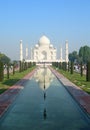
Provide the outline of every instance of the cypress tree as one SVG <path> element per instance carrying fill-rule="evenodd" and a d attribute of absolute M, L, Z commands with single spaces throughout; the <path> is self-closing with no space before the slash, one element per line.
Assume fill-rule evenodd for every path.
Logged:
<path fill-rule="evenodd" d="M 32 62 L 30 60 L 30 69 L 32 66 Z"/>
<path fill-rule="evenodd" d="M 24 71 L 24 62 L 20 61 L 20 66 L 21 72 Z"/>
<path fill-rule="evenodd" d="M 83 65 L 81 61 L 81 67 L 80 71 L 81 69 L 80 74 L 81 72 L 81 78 L 83 75 Z"/>
<path fill-rule="evenodd" d="M 30 62 L 28 62 L 28 68 L 30 68 Z"/>
<path fill-rule="evenodd" d="M 9 79 L 9 64 L 7 64 L 7 79 Z"/>
<path fill-rule="evenodd" d="M 3 64 L 4 63 L 0 62 L 0 82 L 2 82 L 4 77 L 4 71 Z"/>
<path fill-rule="evenodd" d="M 53 62 L 53 66 L 55 67 L 55 62 Z"/>
<path fill-rule="evenodd" d="M 87 64 L 87 68 L 86 77 L 86 81 L 90 81 L 90 60 Z"/>
<path fill-rule="evenodd" d="M 24 70 L 27 70 L 27 62 L 25 62 L 24 65 Z"/>
<path fill-rule="evenodd" d="M 71 74 L 73 74 L 73 68 L 74 64 L 71 60 Z"/>
<path fill-rule="evenodd" d="M 13 76 L 15 73 L 15 64 L 13 64 Z"/>
<path fill-rule="evenodd" d="M 67 62 L 65 62 L 65 71 L 67 71 Z"/>
<path fill-rule="evenodd" d="M 60 62 L 60 69 L 62 69 L 62 62 Z"/>
<path fill-rule="evenodd" d="M 21 72 L 21 61 L 19 61 L 19 72 Z"/>
<path fill-rule="evenodd" d="M 68 73 L 70 70 L 70 63 L 68 61 Z"/>
<path fill-rule="evenodd" d="M 61 62 L 58 63 L 59 69 L 61 69 Z"/>
<path fill-rule="evenodd" d="M 23 72 L 26 68 L 26 64 L 27 63 L 23 62 Z"/>
<path fill-rule="evenodd" d="M 64 62 L 62 64 L 62 68 L 65 72 L 67 69 L 67 64 L 68 63 Z"/>
<path fill-rule="evenodd" d="M 62 68 L 64 71 L 64 62 L 62 62 Z"/>

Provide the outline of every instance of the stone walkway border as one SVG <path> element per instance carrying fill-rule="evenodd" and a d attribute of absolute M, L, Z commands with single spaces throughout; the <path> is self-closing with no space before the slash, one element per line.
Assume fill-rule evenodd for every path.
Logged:
<path fill-rule="evenodd" d="M 28 74 L 22 79 L 18 81 L 15 85 L 11 86 L 9 89 L 4 92 L 5 93 L 0 94 L 0 117 L 4 116 L 3 115 L 8 109 L 18 94 L 24 85 L 31 76 L 32 78 L 32 76 L 36 71 L 36 69 L 35 69 Z"/>
<path fill-rule="evenodd" d="M 83 110 L 88 116 L 90 119 L 90 95 L 74 84 L 69 80 L 66 78 L 56 70 L 50 67 L 49 67 L 51 71 L 55 74 L 58 79 L 65 87 L 72 96 L 77 102 Z"/>

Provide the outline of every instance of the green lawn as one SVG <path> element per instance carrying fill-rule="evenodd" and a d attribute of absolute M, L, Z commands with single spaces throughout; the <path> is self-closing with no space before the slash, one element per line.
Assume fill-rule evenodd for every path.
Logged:
<path fill-rule="evenodd" d="M 60 70 L 58 68 L 58 71 L 66 77 L 72 82 L 85 91 L 90 94 L 90 82 L 86 82 L 86 77 L 84 74 L 81 78 L 81 75 L 75 72 L 72 74 L 69 73 L 71 72 Z"/>
<path fill-rule="evenodd" d="M 0 94 L 7 90 L 10 86 L 14 85 L 15 83 L 21 79 L 27 74 L 35 68 L 36 67 L 31 67 L 33 68 L 30 68 L 22 72 L 17 72 L 19 71 L 15 72 L 14 76 L 11 72 L 10 77 L 11 78 L 7 79 L 7 75 L 4 75 L 4 79 L 3 82 L 0 82 Z"/>

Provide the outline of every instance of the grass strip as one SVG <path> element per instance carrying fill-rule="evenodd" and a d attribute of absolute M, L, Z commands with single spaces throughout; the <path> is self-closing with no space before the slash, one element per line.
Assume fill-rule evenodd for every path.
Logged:
<path fill-rule="evenodd" d="M 7 79 L 7 75 L 4 75 L 4 79 L 3 82 L 0 82 L 0 94 L 7 90 L 10 86 L 14 85 L 15 83 L 21 79 L 26 75 L 32 71 L 32 70 L 36 68 L 34 67 L 30 68 L 28 68 L 28 69 L 22 72 L 20 72 L 16 71 L 14 75 L 11 73 L 9 79 Z"/>
<path fill-rule="evenodd" d="M 62 74 L 72 82 L 86 92 L 90 94 L 90 82 L 88 82 L 86 81 L 86 77 L 87 76 L 83 75 L 82 78 L 80 74 L 75 72 L 72 74 L 70 74 L 70 72 L 62 70 L 63 69 L 58 69 L 57 71 Z"/>

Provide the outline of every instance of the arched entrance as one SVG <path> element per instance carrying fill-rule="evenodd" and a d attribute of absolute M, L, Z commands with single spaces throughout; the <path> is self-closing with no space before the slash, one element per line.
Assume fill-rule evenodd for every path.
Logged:
<path fill-rule="evenodd" d="M 47 52 L 46 51 L 42 51 L 42 60 L 47 60 Z"/>

